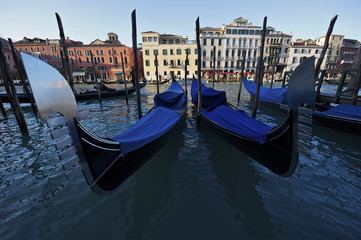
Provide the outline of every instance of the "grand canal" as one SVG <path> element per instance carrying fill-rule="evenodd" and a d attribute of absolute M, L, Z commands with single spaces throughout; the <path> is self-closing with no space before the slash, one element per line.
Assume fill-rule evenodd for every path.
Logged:
<path fill-rule="evenodd" d="M 9 119 L 0 122 L 0 239 L 192 239 L 361 239 L 361 136 L 354 135 L 315 125 L 313 127 L 312 158 L 301 156 L 295 173 L 289 178 L 278 177 L 230 145 L 204 125 L 197 126 L 196 122 L 191 116 L 191 104 L 189 103 L 189 117 L 176 134 L 153 158 L 109 196 L 101 197 L 94 194 L 87 185 L 81 174 L 68 181 L 63 171 L 46 124 L 33 116 L 30 105 L 23 108 L 29 129 L 29 135 L 22 135 L 19 131 L 13 114 L 9 110 Z M 129 107 L 123 98 L 104 99 L 101 106 L 97 100 L 78 102 L 79 110 L 90 110 L 90 116 L 82 121 L 87 128 L 96 134 L 108 137 L 118 134 L 137 121 L 135 96 L 131 95 Z M 271 125 L 276 125 L 283 117 L 281 112 L 261 106 L 257 118 Z M 141 90 L 143 114 L 152 106 L 156 86 L 148 85 Z M 239 83 L 216 83 L 215 89 L 226 90 L 229 101 L 235 105 Z M 252 109 L 249 94 L 243 89 L 239 107 L 248 112 Z M 161 92 L 170 85 L 161 85 Z"/>

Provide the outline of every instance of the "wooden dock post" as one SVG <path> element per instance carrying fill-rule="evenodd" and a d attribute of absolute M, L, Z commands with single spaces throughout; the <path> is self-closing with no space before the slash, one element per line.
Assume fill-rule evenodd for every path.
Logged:
<path fill-rule="evenodd" d="M 0 109 L 2 113 L 4 118 L 8 117 L 7 116 L 7 114 L 2 102 L 0 98 Z"/>
<path fill-rule="evenodd" d="M 8 39 L 9 43 L 12 53 L 15 64 L 19 74 L 19 76 L 23 86 L 23 90 L 25 94 L 26 94 L 28 98 L 35 116 L 37 116 L 38 111 L 37 110 L 33 97 L 25 81 L 26 78 L 25 77 L 22 73 L 26 74 L 24 68 L 21 61 L 21 64 L 20 62 L 16 55 L 12 40 L 9 37 Z"/>
<path fill-rule="evenodd" d="M 136 91 L 137 103 L 138 115 L 138 119 L 142 118 L 141 100 L 139 83 L 138 72 L 138 57 L 137 38 L 137 34 L 136 15 L 136 10 L 134 9 L 131 15 L 132 23 L 132 38 L 133 46 L 134 66 L 134 75 L 135 79 L 134 80 Z"/>
<path fill-rule="evenodd" d="M 93 69 L 95 83 L 97 87 L 98 97 L 100 104 L 101 106 L 102 102 L 100 90 L 100 86 L 97 79 L 96 67 L 95 66 L 95 60 L 94 62 L 92 51 L 90 51 L 91 61 Z"/>
<path fill-rule="evenodd" d="M 263 58 L 264 48 L 266 29 L 267 21 L 267 17 L 264 17 L 262 34 L 261 45 L 260 53 L 259 66 L 258 65 L 259 70 L 257 76 L 257 87 L 256 91 L 255 102 L 252 115 L 253 118 L 256 118 L 258 103 L 260 89 L 261 83 L 263 80 Z"/>
<path fill-rule="evenodd" d="M 119 54 L 121 55 L 122 67 L 124 79 L 125 88 L 126 98 L 126 103 L 128 106 L 128 96 L 127 81 L 125 71 L 123 57 L 122 52 Z"/>
<path fill-rule="evenodd" d="M 188 63 L 189 59 L 188 61 L 188 56 L 190 49 L 188 48 L 184 51 L 186 51 L 186 55 L 185 66 L 185 88 L 186 102 L 188 98 L 187 91 L 187 72 L 188 68 L 187 70 Z"/>
<path fill-rule="evenodd" d="M 317 78 L 318 74 L 319 71 L 323 61 L 325 55 L 329 44 L 329 39 L 331 34 L 333 30 L 334 25 L 337 19 L 338 15 L 337 15 L 333 17 L 330 23 L 326 36 L 324 45 L 319 58 L 316 65 L 315 70 L 315 78 Z"/>
<path fill-rule="evenodd" d="M 21 108 L 17 95 L 17 93 L 11 74 L 9 67 L 6 61 L 6 58 L 3 51 L 3 45 L 1 41 L 0 42 L 0 69 L 2 74 L 4 86 L 6 90 L 9 100 L 11 106 L 13 110 L 19 127 L 21 132 L 24 133 L 28 133 L 28 130 L 24 115 Z"/>
<path fill-rule="evenodd" d="M 242 87 L 244 75 L 245 62 L 246 54 L 246 50 L 243 50 L 243 57 L 241 67 L 241 74 L 240 85 L 237 100 L 238 98 L 238 102 L 239 104 L 241 93 Z"/>
<path fill-rule="evenodd" d="M 213 82 L 212 87 L 214 90 L 215 76 L 215 69 L 216 55 L 216 46 L 214 46 L 213 51 L 213 69 L 212 78 Z"/>
<path fill-rule="evenodd" d="M 57 14 L 59 13 L 55 13 L 57 20 L 58 25 L 60 33 L 61 42 L 61 46 L 63 50 L 64 59 L 63 64 L 65 63 L 65 65 L 63 65 L 64 71 L 70 86 L 73 92 L 74 92 L 74 85 L 72 76 L 69 64 L 69 60 L 67 48 L 62 22 L 60 16 Z"/>
<path fill-rule="evenodd" d="M 155 61 L 156 73 L 155 71 L 156 78 L 157 92 L 158 95 L 159 93 L 159 85 L 158 70 L 158 63 L 157 54 L 155 54 Z"/>
<path fill-rule="evenodd" d="M 360 89 L 361 81 L 361 51 L 359 48 L 358 53 L 358 57 L 355 65 L 358 70 L 358 78 L 357 78 L 353 93 L 352 101 L 352 105 L 357 105 L 358 93 Z"/>
<path fill-rule="evenodd" d="M 198 68 L 197 72 L 198 78 L 198 113 L 202 112 L 201 111 L 202 102 L 201 101 L 201 55 L 200 38 L 199 20 L 199 16 L 196 21 L 196 38 L 198 58 Z"/>

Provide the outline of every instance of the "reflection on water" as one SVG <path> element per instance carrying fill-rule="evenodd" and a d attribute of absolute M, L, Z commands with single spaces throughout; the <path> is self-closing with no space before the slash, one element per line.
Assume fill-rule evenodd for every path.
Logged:
<path fill-rule="evenodd" d="M 33 117 L 31 107 L 23 107 L 30 133 L 28 137 L 19 132 L 13 113 L 9 112 L 9 119 L 0 122 L 0 239 L 200 239 L 360 239 L 361 205 L 360 163 L 361 151 L 359 145 L 361 137 L 314 125 L 312 159 L 301 156 L 295 174 L 289 178 L 278 177 L 226 142 L 204 125 L 197 126 L 195 119 L 190 116 L 167 145 L 111 195 L 106 197 L 100 197 L 91 192 L 81 174 L 70 181 L 66 179 L 46 125 L 43 121 Z M 90 116 L 82 121 L 87 128 L 96 134 L 107 137 L 119 134 L 137 121 L 135 94 L 131 94 L 128 106 L 123 98 L 104 99 L 101 106 L 98 100 L 79 102 L 79 109 L 90 111 Z M 258 110 L 257 118 L 271 125 L 278 124 L 284 114 L 261 105 Z M 149 85 L 142 89 L 142 112 L 146 112 L 152 107 L 156 85 Z M 237 106 L 238 83 L 216 83 L 216 90 L 226 90 L 229 101 Z M 249 94 L 243 89 L 239 107 L 249 113 L 252 109 Z M 170 84 L 160 85 L 161 92 Z"/>

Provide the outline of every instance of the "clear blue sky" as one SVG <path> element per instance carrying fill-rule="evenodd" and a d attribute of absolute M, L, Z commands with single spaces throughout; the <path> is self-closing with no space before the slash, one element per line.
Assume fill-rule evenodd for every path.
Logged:
<path fill-rule="evenodd" d="M 298 1 L 288 0 L 270 0 L 236 1 L 226 0 L 219 1 L 212 0 L 204 1 L 188 0 L 178 1 L 152 0 L 144 1 L 134 0 L 130 1 L 112 0 L 64 0 L 60 1 L 44 0 L 25 0 L 9 1 L 1 0 L 2 13 L 0 15 L 0 37 L 10 38 L 14 41 L 20 40 L 25 36 L 29 38 L 37 37 L 54 39 L 60 37 L 55 15 L 55 11 L 59 13 L 62 18 L 65 34 L 72 39 L 88 44 L 98 38 L 105 41 L 108 31 L 117 33 L 121 42 L 131 47 L 131 13 L 135 8 L 137 13 L 138 44 L 140 40 L 140 33 L 151 30 L 162 33 L 176 34 L 195 39 L 195 20 L 199 15 L 201 27 L 220 27 L 224 24 L 229 24 L 236 18 L 242 16 L 255 25 L 262 26 L 264 16 L 268 17 L 268 25 L 285 33 L 293 35 L 293 40 L 300 38 L 304 39 L 315 38 L 325 35 L 332 17 L 338 15 L 333 33 L 343 35 L 347 38 L 361 40 L 361 0 L 302 0 Z"/>

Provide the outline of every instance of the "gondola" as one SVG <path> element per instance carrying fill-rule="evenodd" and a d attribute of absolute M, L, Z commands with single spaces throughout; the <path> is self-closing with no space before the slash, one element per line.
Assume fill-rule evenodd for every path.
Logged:
<path fill-rule="evenodd" d="M 78 93 L 74 93 L 76 100 L 79 101 L 95 99 L 99 99 L 98 91 L 93 91 L 95 92 Z M 100 94 L 102 99 L 107 98 L 122 96 L 126 96 L 126 92 L 124 88 L 120 90 L 108 91 L 101 91 Z M 20 103 L 29 103 L 29 99 L 25 93 L 17 93 L 18 98 Z M 7 94 L 8 93 L 0 93 L 0 97 L 2 102 L 4 103 L 8 103 L 9 101 Z M 127 89 L 129 94 L 131 94 L 135 92 L 135 87 L 133 86 Z M 140 88 L 143 88 L 148 83 L 145 81 L 140 84 Z"/>
<path fill-rule="evenodd" d="M 94 135 L 83 126 L 79 120 L 82 114 L 78 111 L 75 99 L 68 84 L 60 73 L 46 63 L 27 54 L 20 53 L 31 85 L 40 115 L 43 119 L 47 118 L 48 125 L 51 129 L 55 128 L 51 135 L 57 140 L 55 145 L 59 152 L 59 158 L 64 162 L 63 167 L 69 175 L 78 170 L 82 170 L 88 184 L 95 193 L 102 195 L 111 193 L 122 183 L 154 155 L 172 136 L 185 119 L 186 115 L 186 97 L 183 89 L 177 82 L 173 82 L 168 90 L 155 96 L 153 108 L 135 124 L 119 135 L 111 138 L 105 138 Z M 61 113 L 62 117 L 58 118 L 49 118 L 48 115 L 53 112 Z"/>
<path fill-rule="evenodd" d="M 359 135 L 361 135 L 361 107 L 347 104 L 340 104 L 334 107 L 328 106 L 324 106 L 326 105 L 318 103 L 314 106 L 316 110 L 312 113 L 314 123 L 320 125 L 347 132 Z M 261 87 L 259 100 L 266 105 L 279 109 L 280 104 L 287 104 L 287 88 L 267 89 L 269 88 Z M 256 91 L 256 83 L 243 79 L 243 84 L 249 93 L 254 96 Z"/>
<path fill-rule="evenodd" d="M 297 165 L 298 157 L 298 153 L 303 151 L 301 150 L 298 138 L 304 133 L 299 134 L 299 124 L 298 120 L 299 106 L 304 103 L 306 103 L 312 106 L 314 103 L 314 93 L 313 89 L 314 75 L 314 57 L 304 61 L 292 74 L 289 85 L 289 91 L 293 92 L 288 96 L 289 109 L 282 123 L 273 128 L 249 116 L 243 111 L 238 109 L 229 103 L 227 101 L 225 92 L 205 87 L 202 83 L 201 90 L 201 94 L 202 110 L 196 114 L 212 129 L 221 136 L 242 151 L 277 175 L 287 177 L 292 175 Z M 198 105 L 198 83 L 193 80 L 191 92 L 193 105 Z M 310 134 L 310 127 L 302 125 L 302 129 L 307 129 L 307 133 Z M 303 144 L 307 145 L 307 139 Z M 310 138 L 307 135 L 305 139 Z"/>
<path fill-rule="evenodd" d="M 164 84 L 170 81 L 169 79 L 165 79 L 163 80 L 159 80 L 159 84 Z M 149 83 L 147 84 L 153 85 L 157 84 L 157 81 L 155 80 L 151 80 L 147 82 Z"/>

